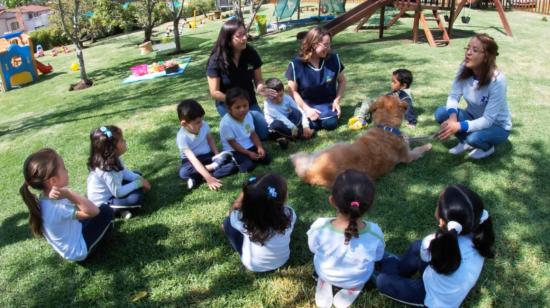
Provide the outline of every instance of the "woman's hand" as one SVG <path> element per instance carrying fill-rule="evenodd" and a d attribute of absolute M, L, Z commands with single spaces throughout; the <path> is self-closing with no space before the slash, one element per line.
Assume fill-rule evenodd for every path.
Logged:
<path fill-rule="evenodd" d="M 339 99 L 335 99 L 332 104 L 332 111 L 337 113 L 337 117 L 340 118 L 341 111 L 340 102 L 339 104 Z"/>
<path fill-rule="evenodd" d="M 205 180 L 210 190 L 216 190 L 222 187 L 222 184 L 220 180 L 212 176 L 208 176 L 210 177 L 205 178 Z"/>
<path fill-rule="evenodd" d="M 453 119 L 449 118 L 449 119 L 445 121 L 441 124 L 440 129 L 437 136 L 439 140 L 443 140 L 447 139 L 452 136 L 458 132 L 459 132 L 461 127 L 459 122 L 455 119 Z"/>
<path fill-rule="evenodd" d="M 319 119 L 320 115 L 320 111 L 319 111 L 316 109 L 312 108 L 308 106 L 307 106 L 305 111 L 308 118 L 309 119 L 313 121 Z"/>
<path fill-rule="evenodd" d="M 277 91 L 274 90 L 266 87 L 266 86 L 262 83 L 258 85 L 257 89 L 257 93 L 262 96 L 267 98 L 268 99 L 272 99 L 276 98 L 277 94 Z"/>

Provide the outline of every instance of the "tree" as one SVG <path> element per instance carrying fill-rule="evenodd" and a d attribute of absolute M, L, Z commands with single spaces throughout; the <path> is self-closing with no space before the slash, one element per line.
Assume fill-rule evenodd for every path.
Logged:
<path fill-rule="evenodd" d="M 92 84 L 91 80 L 88 78 L 85 67 L 84 57 L 80 40 L 80 29 L 79 20 L 82 15 L 81 8 L 81 0 L 57 0 L 54 7 L 59 13 L 60 19 L 64 32 L 74 44 L 80 68 L 80 75 L 81 83 L 88 85 Z"/>
<path fill-rule="evenodd" d="M 133 3 L 137 9 L 136 12 L 136 18 L 144 31 L 144 38 L 143 43 L 151 40 L 153 29 L 154 27 L 160 19 L 159 13 L 155 11 L 159 0 L 141 0 L 133 2 Z"/>
<path fill-rule="evenodd" d="M 177 2 L 174 0 L 168 0 L 172 3 L 169 5 L 173 20 L 173 27 L 175 46 L 175 52 L 177 53 L 181 52 L 181 48 L 179 30 L 179 23 L 181 18 L 182 18 L 184 10 L 184 0 L 181 0 L 181 2 Z M 176 8 L 176 3 L 179 3 L 179 9 L 177 6 Z"/>

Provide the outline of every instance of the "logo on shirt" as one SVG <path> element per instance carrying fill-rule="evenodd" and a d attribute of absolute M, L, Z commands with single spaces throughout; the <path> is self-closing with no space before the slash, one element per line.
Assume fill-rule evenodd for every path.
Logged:
<path fill-rule="evenodd" d="M 248 123 L 244 125 L 245 131 L 248 133 L 250 133 L 252 130 L 249 124 Z"/>
<path fill-rule="evenodd" d="M 485 104 L 488 103 L 488 96 L 483 96 L 481 100 L 481 102 Z"/>

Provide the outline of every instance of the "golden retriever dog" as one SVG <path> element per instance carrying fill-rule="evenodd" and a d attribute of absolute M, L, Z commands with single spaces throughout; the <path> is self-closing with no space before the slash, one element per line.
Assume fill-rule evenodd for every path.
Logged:
<path fill-rule="evenodd" d="M 342 172 L 348 169 L 354 169 L 367 173 L 371 178 L 376 179 L 392 171 L 398 163 L 409 163 L 419 158 L 433 147 L 428 143 L 411 150 L 408 143 L 399 131 L 407 106 L 406 102 L 402 102 L 395 96 L 380 96 L 371 106 L 369 110 L 372 114 L 373 122 L 368 130 L 352 143 L 338 143 L 324 150 L 310 154 L 302 152 L 290 156 L 297 174 L 304 182 L 311 184 L 331 187 L 337 176 Z"/>

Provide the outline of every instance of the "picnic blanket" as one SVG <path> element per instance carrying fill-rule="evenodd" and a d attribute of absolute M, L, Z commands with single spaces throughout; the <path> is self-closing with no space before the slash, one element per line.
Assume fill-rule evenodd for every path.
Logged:
<path fill-rule="evenodd" d="M 136 76 L 132 75 L 124 79 L 122 82 L 124 84 L 132 83 L 142 81 L 150 80 L 162 77 L 169 77 L 182 75 L 189 64 L 191 60 L 191 57 L 185 57 L 183 58 L 179 58 L 175 60 L 179 63 L 179 70 L 173 73 L 168 74 L 164 71 L 151 73 L 144 75 L 140 76 Z"/>

